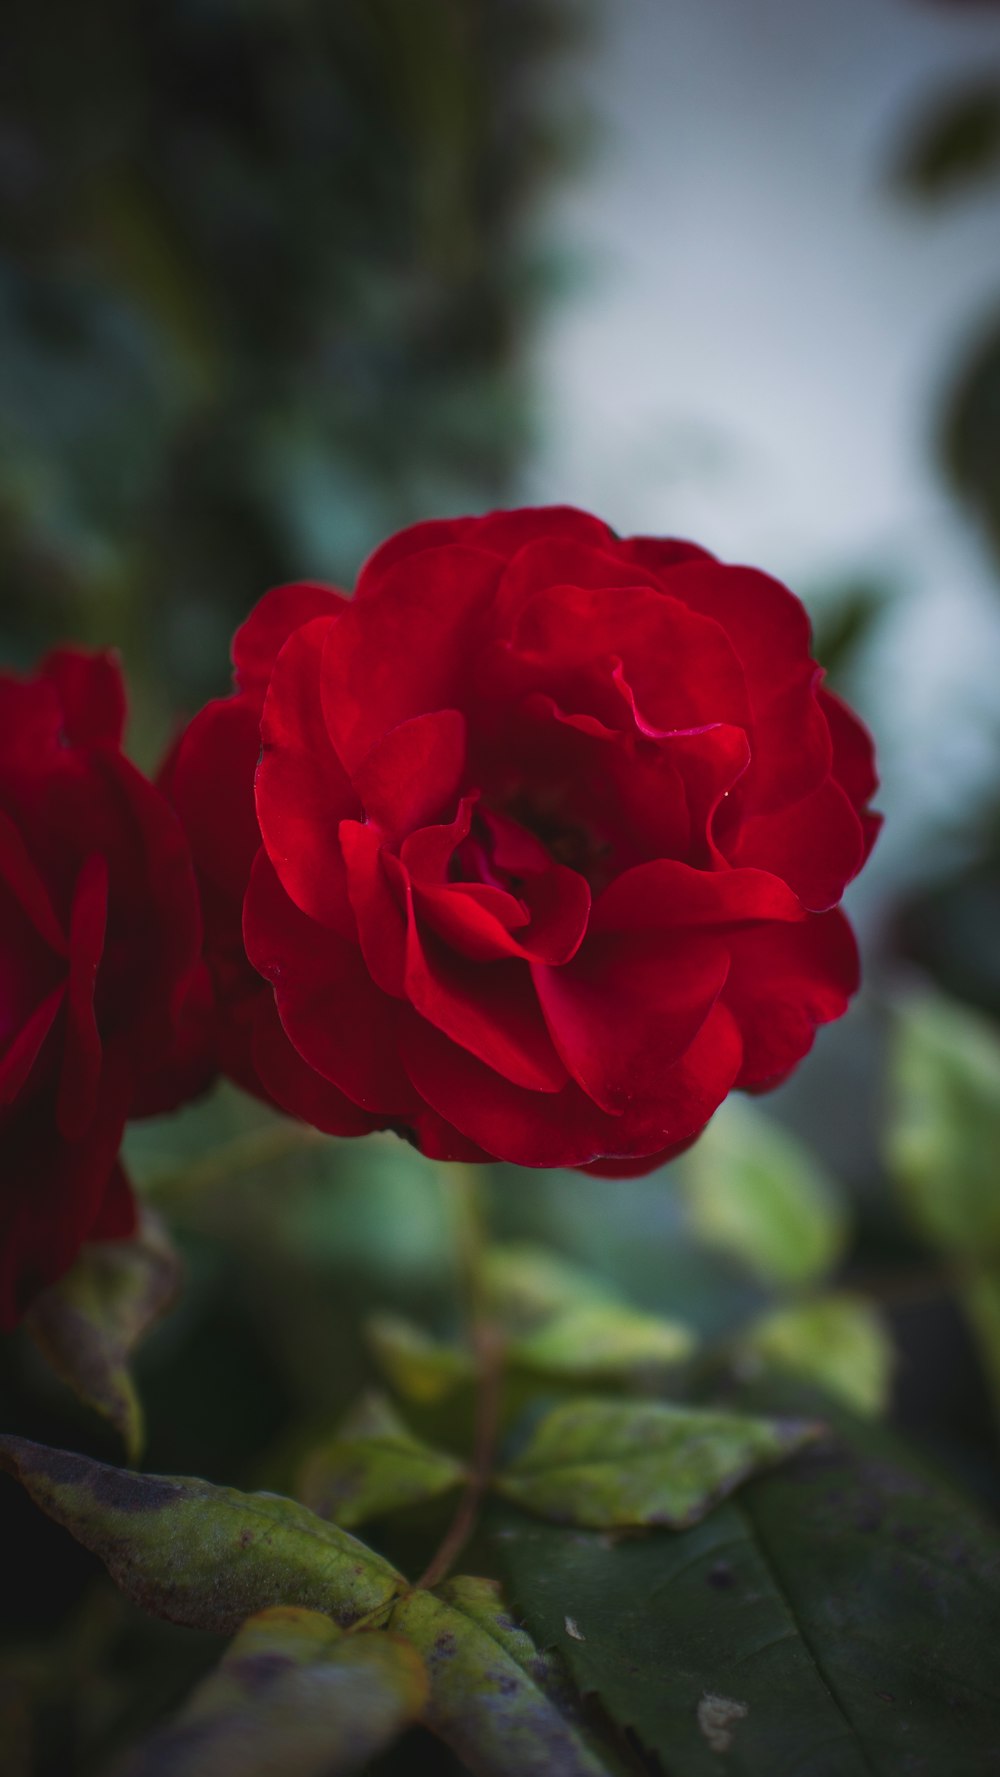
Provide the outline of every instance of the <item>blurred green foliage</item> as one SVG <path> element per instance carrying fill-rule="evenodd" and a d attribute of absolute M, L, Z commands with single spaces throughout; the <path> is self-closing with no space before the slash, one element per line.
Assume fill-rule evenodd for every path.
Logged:
<path fill-rule="evenodd" d="M 4 591 L 1 641 L 25 658 L 64 633 L 124 646 L 130 664 L 176 703 L 224 688 L 229 633 L 266 586 L 294 576 L 350 580 L 362 556 L 386 531 L 415 518 L 497 502 L 509 486 L 529 426 L 521 356 L 551 269 L 530 227 L 534 206 L 575 146 L 576 126 L 550 77 L 580 20 L 569 0 L 216 0 L 180 0 L 167 7 L 12 3 L 6 11 L 0 97 L 0 566 Z"/>

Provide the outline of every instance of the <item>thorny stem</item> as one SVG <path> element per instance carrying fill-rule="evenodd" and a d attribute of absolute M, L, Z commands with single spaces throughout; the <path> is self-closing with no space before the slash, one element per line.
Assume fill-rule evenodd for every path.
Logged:
<path fill-rule="evenodd" d="M 474 1168 L 455 1164 L 448 1170 L 448 1182 L 452 1186 L 456 1220 L 457 1253 L 461 1295 L 476 1371 L 476 1400 L 474 1446 L 469 1477 L 449 1528 L 417 1585 L 428 1590 L 445 1579 L 471 1536 L 492 1476 L 498 1431 L 503 1361 L 503 1342 L 498 1329 L 490 1323 L 483 1287 L 483 1264 L 484 1229 L 479 1180 Z"/>

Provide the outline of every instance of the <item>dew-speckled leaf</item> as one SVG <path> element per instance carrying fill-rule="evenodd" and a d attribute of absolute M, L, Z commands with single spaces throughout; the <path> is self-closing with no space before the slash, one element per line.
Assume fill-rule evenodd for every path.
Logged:
<path fill-rule="evenodd" d="M 802 1377 L 855 1411 L 867 1415 L 878 1415 L 887 1407 L 894 1364 L 893 1346 L 879 1313 L 867 1298 L 839 1291 L 777 1309 L 754 1322 L 741 1337 L 739 1349 L 741 1365 L 750 1362 Z"/>
<path fill-rule="evenodd" d="M 474 1366 L 470 1354 L 435 1340 L 420 1327 L 402 1317 L 386 1313 L 372 1316 L 366 1324 L 367 1337 L 373 1355 L 387 1381 L 403 1398 L 424 1406 L 435 1406 L 451 1395 L 463 1384 L 469 1385 L 474 1379 Z"/>
<path fill-rule="evenodd" d="M 540 1646 L 558 1648 L 584 1694 L 595 1694 L 614 1720 L 679 1777 L 944 1777 L 983 1777 L 1000 1765 L 1000 1539 L 973 1506 L 930 1481 L 878 1426 L 856 1422 L 750 1486 L 690 1531 L 621 1539 L 542 1524 L 496 1506 L 493 1546 L 513 1608 Z M 717 1736 L 729 1735 L 724 1758 Z"/>
<path fill-rule="evenodd" d="M 39 1295 L 26 1316 L 25 1326 L 47 1362 L 83 1402 L 109 1419 L 122 1438 L 130 1462 L 138 1461 L 143 1441 L 142 1409 L 128 1365 L 128 1358 L 146 1331 L 166 1312 L 177 1294 L 180 1278 L 180 1263 L 160 1218 L 147 1209 L 134 1239 L 93 1243 L 84 1247 L 69 1273 Z"/>
<path fill-rule="evenodd" d="M 176 1719 L 156 1732 L 117 1769 L 114 1777 L 276 1777 L 340 1777 L 359 1771 L 419 1715 L 427 1694 L 426 1670 L 414 1646 L 397 1636 L 377 1632 L 345 1636 L 329 1618 L 313 1610 L 275 1608 L 256 1615 L 243 1626 L 215 1672 L 200 1685 Z"/>
<path fill-rule="evenodd" d="M 816 1425 L 802 1420 L 774 1420 L 662 1402 L 585 1399 L 557 1406 L 538 1422 L 525 1445 L 495 1480 L 498 1492 L 532 1512 L 557 1522 L 604 1529 L 635 1526 L 690 1526 L 753 1474 L 784 1459 L 818 1434 Z"/>
<path fill-rule="evenodd" d="M 300 1504 L 275 1494 L 240 1492 L 196 1479 L 136 1474 L 15 1437 L 0 1437 L 0 1466 L 18 1478 L 41 1508 L 102 1559 L 122 1591 L 149 1613 L 191 1627 L 232 1634 L 252 1613 L 276 1605 L 294 1605 L 322 1611 L 344 1626 L 389 1604 L 405 1582 L 387 1562 L 339 1527 L 324 1522 Z"/>
<path fill-rule="evenodd" d="M 396 1604 L 391 1627 L 411 1640 L 425 1660 L 431 1686 L 423 1720 L 453 1751 L 475 1777 L 608 1777 L 609 1766 L 591 1744 L 581 1725 L 578 1706 L 552 1658 L 542 1655 L 505 1609 L 497 1587 L 489 1581 L 460 1578 L 444 1583 L 436 1593 L 416 1591 Z"/>
<path fill-rule="evenodd" d="M 448 1493 L 464 1484 L 468 1470 L 462 1462 L 416 1437 L 385 1397 L 373 1393 L 365 1397 L 343 1422 L 337 1436 L 318 1445 L 303 1462 L 297 1489 L 300 1498 L 317 1514 L 349 1529 L 366 1521 Z"/>
<path fill-rule="evenodd" d="M 807 1149 L 763 1111 L 744 1101 L 731 1098 L 725 1102 L 679 1168 L 696 1231 L 709 1243 L 725 1250 L 771 1285 L 799 1287 L 822 1277 L 839 1257 L 845 1234 L 845 1217 L 833 1186 Z"/>

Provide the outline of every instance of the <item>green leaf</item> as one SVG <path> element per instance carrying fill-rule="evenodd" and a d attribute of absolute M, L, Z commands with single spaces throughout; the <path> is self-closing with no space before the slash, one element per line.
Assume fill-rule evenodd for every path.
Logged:
<path fill-rule="evenodd" d="M 888 1162 L 918 1233 L 954 1265 L 957 1294 L 977 1340 L 998 1411 L 1000 1407 L 1000 1169 L 1000 1041 L 988 1021 L 943 998 L 929 996 L 910 1004 L 898 1018 L 890 1066 L 890 1110 L 886 1140 Z"/>
<path fill-rule="evenodd" d="M 512 1606 L 540 1647 L 559 1649 L 583 1693 L 595 1695 L 614 1721 L 677 1777 L 777 1777 L 903 1777 L 978 1777 L 995 1767 L 1000 1749 L 1000 1539 L 967 1502 L 932 1483 L 878 1427 L 858 1425 L 825 1441 L 747 1489 L 688 1532 L 619 1539 L 542 1524 L 498 1509 L 493 1546 Z"/>
<path fill-rule="evenodd" d="M 495 1581 L 458 1577 L 443 1584 L 435 1593 L 415 1591 L 400 1601 L 393 1612 L 392 1627 L 412 1641 L 425 1659 L 430 1679 L 430 1693 L 423 1720 L 451 1748 L 474 1777 L 554 1777 L 606 1777 L 607 1765 L 589 1744 L 580 1724 L 578 1707 L 553 1658 L 543 1655 L 507 1613 Z"/>
<path fill-rule="evenodd" d="M 434 1340 L 419 1327 L 400 1316 L 385 1313 L 373 1316 L 367 1321 L 366 1332 L 374 1358 L 391 1386 L 404 1398 L 428 1406 L 438 1405 L 462 1386 L 474 1382 L 474 1364 L 469 1354 Z"/>
<path fill-rule="evenodd" d="M 799 1288 L 823 1276 L 838 1258 L 845 1236 L 845 1219 L 834 1188 L 809 1152 L 790 1134 L 750 1104 L 730 1098 L 720 1110 L 679 1168 L 696 1229 L 704 1240 L 723 1249 L 757 1273 L 767 1284 Z"/>
<path fill-rule="evenodd" d="M 890 1064 L 890 1095 L 886 1142 L 889 1164 L 917 1228 L 934 1246 L 978 1265 L 1000 1259 L 1000 1041 L 986 1020 L 941 998 L 928 997 L 909 1003 L 897 1020 Z"/>
<path fill-rule="evenodd" d="M 887 1407 L 894 1362 L 893 1346 L 878 1311 L 865 1298 L 841 1291 L 781 1308 L 760 1318 L 748 1328 L 740 1340 L 740 1358 L 793 1373 L 817 1384 L 824 1392 L 861 1414 L 878 1415 Z"/>
<path fill-rule="evenodd" d="M 490 1312 L 510 1333 L 517 1335 L 536 1328 L 561 1312 L 596 1303 L 613 1303 L 619 1300 L 614 1290 L 601 1279 L 547 1248 L 527 1241 L 493 1243 L 484 1256 L 483 1281 Z"/>
<path fill-rule="evenodd" d="M 446 1494 L 464 1483 L 468 1471 L 462 1462 L 415 1437 L 385 1397 L 373 1393 L 365 1397 L 343 1423 L 337 1436 L 313 1449 L 302 1468 L 298 1490 L 303 1501 L 320 1516 L 348 1528 L 414 1504 Z"/>
<path fill-rule="evenodd" d="M 128 1366 L 128 1358 L 145 1332 L 167 1311 L 178 1291 L 181 1265 L 162 1223 L 154 1214 L 146 1210 L 139 1233 L 134 1239 L 95 1243 L 85 1246 L 70 1272 L 38 1297 L 26 1316 L 25 1326 L 47 1362 L 84 1402 L 106 1417 L 121 1435 L 130 1462 L 138 1462 L 143 1442 L 143 1413 Z"/>
<path fill-rule="evenodd" d="M 191 1627 L 232 1634 L 249 1615 L 274 1605 L 295 1605 L 323 1611 L 345 1626 L 388 1605 L 405 1582 L 384 1560 L 340 1528 L 323 1522 L 302 1506 L 281 1496 L 264 1493 L 245 1494 L 198 1479 L 140 1475 L 14 1437 L 0 1437 L 0 1465 L 20 1480 L 35 1502 L 103 1560 L 122 1591 L 149 1613 Z"/>
<path fill-rule="evenodd" d="M 681 1323 L 631 1308 L 607 1284 L 548 1250 L 526 1242 L 497 1245 L 486 1255 L 484 1283 L 491 1312 L 512 1337 L 507 1354 L 511 1365 L 533 1374 L 567 1381 L 586 1380 L 610 1383 L 641 1378 L 687 1358 L 696 1343 L 693 1333 Z"/>
<path fill-rule="evenodd" d="M 644 1401 L 624 1402 L 589 1399 L 560 1405 L 544 1416 L 522 1450 L 496 1479 L 497 1490 L 528 1510 L 558 1522 L 601 1528 L 649 1525 L 677 1528 L 693 1524 L 752 1474 L 787 1457 L 818 1433 L 815 1426 L 802 1421 L 774 1421 L 699 1408 Z"/>
<path fill-rule="evenodd" d="M 418 1716 L 427 1695 L 427 1674 L 416 1648 L 400 1637 L 377 1632 L 344 1637 L 328 1616 L 309 1610 L 276 1607 L 254 1616 L 242 1628 L 215 1672 L 201 1685 L 174 1722 L 157 1732 L 119 1770 L 116 1777 L 275 1777 L 337 1777 L 360 1770 Z"/>
<path fill-rule="evenodd" d="M 688 1357 L 697 1343 L 692 1333 L 683 1325 L 612 1302 L 598 1302 L 573 1306 L 509 1347 L 510 1362 L 541 1376 L 570 1380 L 585 1379 L 607 1383 L 654 1374 Z"/>

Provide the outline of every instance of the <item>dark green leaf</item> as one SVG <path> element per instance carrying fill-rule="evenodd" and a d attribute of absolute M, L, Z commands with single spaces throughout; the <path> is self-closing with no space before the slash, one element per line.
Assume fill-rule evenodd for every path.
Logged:
<path fill-rule="evenodd" d="M 941 199 L 1000 173 L 1000 85 L 993 81 L 966 87 L 948 95 L 920 123 L 913 140 L 909 143 L 897 174 L 902 186 L 923 199 Z"/>
<path fill-rule="evenodd" d="M 393 1612 L 392 1627 L 412 1641 L 425 1659 L 430 1679 L 430 1694 L 424 1716 L 425 1724 L 450 1746 L 475 1777 L 604 1777 L 608 1767 L 587 1741 L 578 1719 L 578 1709 L 554 1659 L 542 1655 L 505 1609 L 495 1581 L 460 1577 L 442 1585 L 436 1593 L 417 1591 L 402 1599 Z"/>
<path fill-rule="evenodd" d="M 323 1522 L 302 1506 L 281 1496 L 264 1493 L 245 1494 L 198 1479 L 140 1475 L 7 1435 L 0 1439 L 0 1465 L 20 1480 L 37 1504 L 102 1559 L 123 1591 L 149 1613 L 191 1627 L 232 1634 L 249 1615 L 274 1605 L 294 1605 L 322 1611 L 344 1626 L 389 1604 L 405 1582 L 384 1560 L 340 1528 Z"/>
<path fill-rule="evenodd" d="M 802 1286 L 824 1275 L 837 1259 L 844 1241 L 845 1218 L 833 1187 L 806 1148 L 772 1119 L 751 1105 L 732 1098 L 722 1107 L 680 1168 L 696 1230 L 705 1240 L 720 1247 L 758 1273 L 765 1282 L 781 1286 Z"/>
<path fill-rule="evenodd" d="M 276 1608 L 261 1613 L 246 1622 L 215 1672 L 199 1688 L 175 1721 L 157 1733 L 122 1765 L 116 1777 L 275 1777 L 337 1777 L 360 1770 L 420 1713 L 428 1691 L 424 1664 L 413 1646 L 398 1636 L 374 1632 L 345 1637 L 329 1617 L 311 1610 Z"/>
<path fill-rule="evenodd" d="M 1000 557 L 1000 329 L 995 307 L 980 336 L 964 356 L 947 401 L 939 430 L 939 451 L 947 477 L 958 495 L 982 524 L 993 549 L 995 560 Z M 983 958 L 983 967 L 989 971 L 992 962 Z"/>
<path fill-rule="evenodd" d="M 887 1406 L 894 1361 L 893 1346 L 877 1310 L 864 1298 L 841 1291 L 783 1307 L 761 1317 L 746 1330 L 738 1345 L 741 1366 L 747 1360 L 803 1377 L 860 1414 L 877 1415 Z"/>
<path fill-rule="evenodd" d="M 716 1777 L 722 1767 L 734 1777 L 942 1777 L 978 1777 L 1000 1765 L 1000 1677 L 995 1656 L 1000 1632 L 1000 1540 L 970 1505 L 932 1484 L 879 1428 L 859 1426 L 805 1452 L 685 1533 L 619 1540 L 532 1522 L 507 1513 L 493 1541 L 513 1606 L 540 1647 L 560 1649 L 583 1693 L 596 1693 L 611 1716 L 678 1777 Z M 724 1767 L 718 1758 L 728 1735 Z"/>
<path fill-rule="evenodd" d="M 318 1446 L 304 1462 L 297 1491 L 306 1504 L 321 1516 L 349 1528 L 368 1520 L 447 1493 L 462 1484 L 468 1471 L 462 1462 L 415 1437 L 385 1398 L 372 1393 L 345 1420 L 337 1437 Z"/>
<path fill-rule="evenodd" d="M 650 1525 L 681 1527 L 696 1523 L 711 1507 L 754 1473 L 783 1459 L 816 1435 L 816 1427 L 806 1422 L 770 1420 L 651 1401 L 610 1401 L 588 1399 L 557 1406 L 538 1423 L 525 1447 L 497 1478 L 496 1487 L 505 1497 L 553 1521 L 599 1528 Z"/>
<path fill-rule="evenodd" d="M 145 1332 L 158 1320 L 174 1300 L 181 1276 L 178 1259 L 160 1219 L 147 1210 L 140 1231 L 134 1239 L 96 1243 L 85 1247 L 70 1272 L 38 1297 L 26 1316 L 26 1328 L 49 1364 L 85 1403 L 109 1419 L 121 1436 L 130 1462 L 138 1461 L 143 1441 L 143 1412 L 128 1367 L 129 1356 Z"/>

